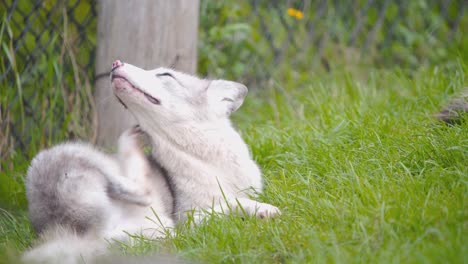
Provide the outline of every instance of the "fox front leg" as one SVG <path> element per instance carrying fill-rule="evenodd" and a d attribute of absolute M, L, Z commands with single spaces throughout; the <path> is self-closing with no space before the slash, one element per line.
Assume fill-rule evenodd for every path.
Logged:
<path fill-rule="evenodd" d="M 232 211 L 236 210 L 235 211 L 239 213 L 244 213 L 250 216 L 255 216 L 262 219 L 273 218 L 281 215 L 281 211 L 276 207 L 272 205 L 265 203 L 258 202 L 254 200 L 246 198 L 231 198 L 226 201 L 229 205 Z"/>
<path fill-rule="evenodd" d="M 247 216 L 254 216 L 263 219 L 268 219 L 277 217 L 281 215 L 281 211 L 276 207 L 272 205 L 265 203 L 258 202 L 254 200 L 246 198 L 228 198 L 221 201 L 211 209 L 213 212 L 223 214 L 235 214 Z M 195 223 L 199 223 L 209 215 L 210 210 L 196 209 L 193 213 L 193 218 Z"/>

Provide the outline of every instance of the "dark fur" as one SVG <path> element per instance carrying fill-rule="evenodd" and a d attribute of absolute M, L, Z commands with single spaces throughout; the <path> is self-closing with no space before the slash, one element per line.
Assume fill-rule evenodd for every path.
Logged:
<path fill-rule="evenodd" d="M 468 115 L 468 90 L 466 90 L 461 96 L 449 102 L 448 104 L 443 110 L 436 114 L 436 117 L 440 120 L 448 124 L 453 124 L 451 125 L 459 124 L 463 121 L 463 117 L 467 115 Z"/>

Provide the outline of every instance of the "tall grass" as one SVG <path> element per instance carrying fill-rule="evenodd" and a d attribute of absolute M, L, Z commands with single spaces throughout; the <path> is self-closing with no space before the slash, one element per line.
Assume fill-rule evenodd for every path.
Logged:
<path fill-rule="evenodd" d="M 93 138 L 94 106 L 89 69 L 83 67 L 80 48 L 79 32 L 69 23 L 66 11 L 66 5 L 54 10 L 49 16 L 60 16 L 61 24 L 49 23 L 49 27 L 37 29 L 42 21 L 33 16 L 36 20 L 29 21 L 25 18 L 29 32 L 20 32 L 24 29 L 19 25 L 17 16 L 21 16 L 21 12 L 13 12 L 13 20 L 9 22 L 5 15 L 1 20 L 0 29 L 0 69 L 3 78 L 0 83 L 0 119 L 1 123 L 0 156 L 0 171 L 7 169 L 11 170 L 13 166 L 10 161 L 19 158 L 16 150 L 21 150 L 20 156 L 30 159 L 39 149 L 68 138 Z M 39 8 L 46 8 L 42 12 L 52 12 L 46 3 Z M 29 4 L 21 2 L 17 8 Z M 61 29 L 55 31 L 55 26 Z"/>
<path fill-rule="evenodd" d="M 0 64 L 4 73 L 6 65 L 11 64 L 13 69 L 8 72 L 8 76 L 0 84 L 0 119 L 1 123 L 0 140 L 0 208 L 24 208 L 26 204 L 23 187 L 23 176 L 30 159 L 41 149 L 63 140 L 79 137 L 92 139 L 94 131 L 93 126 L 93 101 L 90 81 L 76 62 L 74 53 L 76 48 L 73 44 L 73 37 L 65 30 L 60 35 L 58 32 L 51 35 L 50 44 L 40 57 L 34 63 L 34 67 L 29 66 L 29 71 L 17 68 L 17 55 L 13 43 L 15 33 L 11 31 L 9 24 L 4 19 L 0 29 Z M 54 48 L 60 43 L 61 48 L 59 52 Z M 65 69 L 64 65 L 69 62 L 71 66 Z M 15 80 L 13 84 L 9 82 L 11 76 Z M 21 137 L 21 141 L 15 141 Z"/>

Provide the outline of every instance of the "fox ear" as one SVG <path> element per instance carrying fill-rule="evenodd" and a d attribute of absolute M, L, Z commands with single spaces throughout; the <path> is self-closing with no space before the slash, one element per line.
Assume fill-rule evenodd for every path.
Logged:
<path fill-rule="evenodd" d="M 248 91 L 247 87 L 243 84 L 231 81 L 223 80 L 212 80 L 209 85 L 207 91 L 208 96 L 210 104 L 214 107 L 217 114 L 227 116 L 234 112 L 241 106 Z"/>

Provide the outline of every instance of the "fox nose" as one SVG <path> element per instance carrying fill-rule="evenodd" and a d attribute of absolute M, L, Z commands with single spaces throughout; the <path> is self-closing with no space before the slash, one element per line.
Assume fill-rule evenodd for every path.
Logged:
<path fill-rule="evenodd" d="M 119 67 L 123 66 L 125 64 L 119 60 L 115 60 L 112 65 L 112 71 L 118 68 Z"/>

